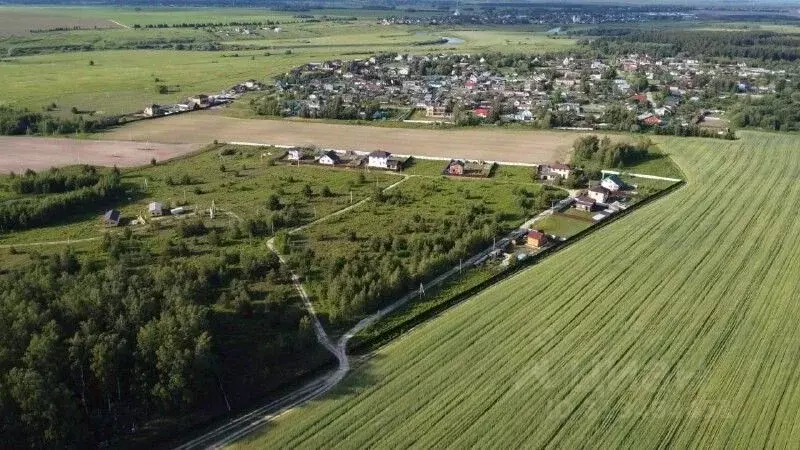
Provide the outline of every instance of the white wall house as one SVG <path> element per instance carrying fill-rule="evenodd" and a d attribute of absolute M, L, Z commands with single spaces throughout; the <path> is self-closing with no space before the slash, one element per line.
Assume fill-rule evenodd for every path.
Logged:
<path fill-rule="evenodd" d="M 595 187 L 588 190 L 587 195 L 590 198 L 599 203 L 605 203 L 608 199 L 609 194 L 609 190 L 601 186 Z"/>
<path fill-rule="evenodd" d="M 288 151 L 288 155 L 286 159 L 296 161 L 300 160 L 303 156 L 303 151 L 299 149 L 292 149 Z"/>
<path fill-rule="evenodd" d="M 382 168 L 384 169 L 388 168 L 388 163 L 391 153 L 383 151 L 374 151 L 368 155 L 368 167 Z"/>
<path fill-rule="evenodd" d="M 323 154 L 319 159 L 319 164 L 326 165 L 334 165 L 339 163 L 340 159 L 335 151 L 328 151 Z"/>
<path fill-rule="evenodd" d="M 601 186 L 606 189 L 612 192 L 616 192 L 624 187 L 624 183 L 615 175 L 609 175 L 604 178 L 601 182 Z"/>
<path fill-rule="evenodd" d="M 542 165 L 538 167 L 540 178 L 546 180 L 555 180 L 559 178 L 566 179 L 571 174 L 572 170 L 569 165 L 561 164 L 553 164 L 549 165 Z"/>

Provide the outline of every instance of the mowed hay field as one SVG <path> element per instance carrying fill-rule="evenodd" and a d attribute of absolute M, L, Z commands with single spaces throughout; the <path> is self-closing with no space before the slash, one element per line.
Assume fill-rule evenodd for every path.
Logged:
<path fill-rule="evenodd" d="M 668 140 L 665 145 L 686 173 L 689 184 L 670 195 L 641 209 L 420 327 L 381 350 L 349 376 L 331 395 L 283 416 L 260 436 L 238 444 L 238 448 L 480 447 L 573 448 L 733 447 L 737 448 L 794 447 L 800 438 L 800 280 L 800 223 L 795 214 L 800 203 L 800 150 L 793 135 L 743 133 L 740 141 L 684 139 Z"/>
<path fill-rule="evenodd" d="M 370 151 L 380 149 L 394 153 L 451 158 L 455 157 L 503 161 L 533 163 L 568 161 L 572 145 L 579 133 L 555 131 L 532 131 L 528 129 L 495 129 L 487 128 L 435 130 L 335 124 L 307 121 L 244 119 L 226 117 L 214 112 L 197 112 L 165 118 L 136 122 L 98 136 L 103 139 L 177 143 L 209 143 L 216 139 L 222 142 L 246 142 L 276 145 L 310 145 L 327 148 Z"/>

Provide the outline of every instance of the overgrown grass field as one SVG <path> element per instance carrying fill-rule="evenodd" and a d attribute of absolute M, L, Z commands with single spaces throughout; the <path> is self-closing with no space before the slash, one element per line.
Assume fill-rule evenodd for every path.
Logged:
<path fill-rule="evenodd" d="M 153 166 L 123 170 L 123 181 L 132 189 L 128 200 L 117 204 L 97 205 L 94 212 L 82 216 L 65 218 L 63 222 L 49 226 L 0 234 L 0 245 L 16 245 L 40 242 L 97 238 L 106 232 L 97 219 L 108 208 L 120 209 L 124 218 L 133 219 L 140 215 L 147 217 L 147 204 L 153 201 L 162 202 L 167 208 L 185 204 L 191 210 L 197 209 L 207 210 L 213 201 L 219 210 L 232 215 L 223 215 L 225 222 L 267 217 L 266 200 L 271 195 L 277 195 L 285 205 L 293 204 L 298 208 L 303 224 L 349 205 L 351 200 L 355 203 L 370 195 L 376 186 L 385 187 L 400 179 L 395 175 L 383 172 L 365 173 L 363 183 L 359 181 L 359 172 L 352 170 L 331 170 L 323 167 L 274 165 L 269 163 L 270 159 L 283 153 L 275 148 L 242 147 L 222 145 L 212 146 L 200 153 Z M 7 185 L 7 176 L 1 176 L 0 189 Z M 310 198 L 303 192 L 306 184 L 312 189 Z M 331 196 L 322 196 L 322 190 L 327 185 Z M 0 191 L 0 198 L 12 196 L 9 192 Z"/>
<path fill-rule="evenodd" d="M 325 447 L 490 447 L 577 447 L 588 444 L 598 447 L 790 447 L 800 436 L 795 420 L 800 412 L 800 353 L 800 339 L 797 271 L 800 264 L 800 224 L 795 217 L 800 198 L 796 175 L 800 167 L 800 153 L 791 135 L 742 133 L 739 141 L 669 139 L 664 145 L 686 174 L 687 185 L 483 293 L 389 345 L 354 371 L 331 395 L 281 417 L 261 435 L 239 444 L 236 448 Z"/>

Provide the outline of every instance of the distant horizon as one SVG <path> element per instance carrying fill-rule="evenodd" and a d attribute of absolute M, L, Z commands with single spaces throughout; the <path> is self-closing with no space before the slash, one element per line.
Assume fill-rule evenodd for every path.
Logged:
<path fill-rule="evenodd" d="M 495 4 L 499 6 L 507 6 L 517 4 L 546 5 L 595 5 L 599 4 L 633 6 L 676 6 L 701 9 L 708 7 L 730 6 L 737 7 L 745 5 L 760 7 L 781 7 L 800 6 L 796 0 L 707 0 L 703 5 L 687 0 L 566 0 L 557 2 L 552 0 L 514 0 L 510 1 L 482 0 L 463 1 L 459 0 L 425 1 L 402 0 L 398 1 L 364 0 L 298 0 L 196 0 L 174 1 L 134 0 L 119 1 L 109 0 L 5 0 L 0 2 L 0 6 L 92 6 L 125 7 L 153 7 L 157 8 L 188 7 L 274 8 L 284 8 L 292 6 L 300 8 L 319 9 L 333 8 L 337 9 L 362 8 L 391 9 L 408 9 L 416 6 L 434 8 L 448 5 L 453 7 L 484 6 Z"/>

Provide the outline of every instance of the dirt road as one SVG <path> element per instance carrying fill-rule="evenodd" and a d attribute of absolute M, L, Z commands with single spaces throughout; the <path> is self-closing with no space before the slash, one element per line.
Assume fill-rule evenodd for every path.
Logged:
<path fill-rule="evenodd" d="M 223 116 L 213 111 L 205 111 L 151 120 L 141 121 L 109 132 L 104 135 L 107 139 L 118 140 L 132 139 L 139 141 L 206 144 L 214 140 L 225 141 L 260 142 L 284 145 L 314 145 L 320 147 L 369 151 L 378 149 L 400 154 L 412 154 L 439 157 L 452 157 L 529 163 L 564 162 L 568 160 L 570 149 L 578 133 L 567 131 L 540 131 L 520 129 L 469 128 L 442 130 L 395 128 L 284 120 L 239 119 Z"/>
<path fill-rule="evenodd" d="M 152 158 L 162 161 L 189 153 L 198 149 L 202 146 L 194 143 L 184 144 L 172 144 L 120 141 L 107 141 L 61 138 L 50 138 L 19 136 L 0 136 L 0 173 L 14 171 L 19 172 L 29 168 L 35 170 L 47 169 L 51 167 L 78 164 L 88 164 L 102 166 L 132 167 L 148 164 Z"/>

